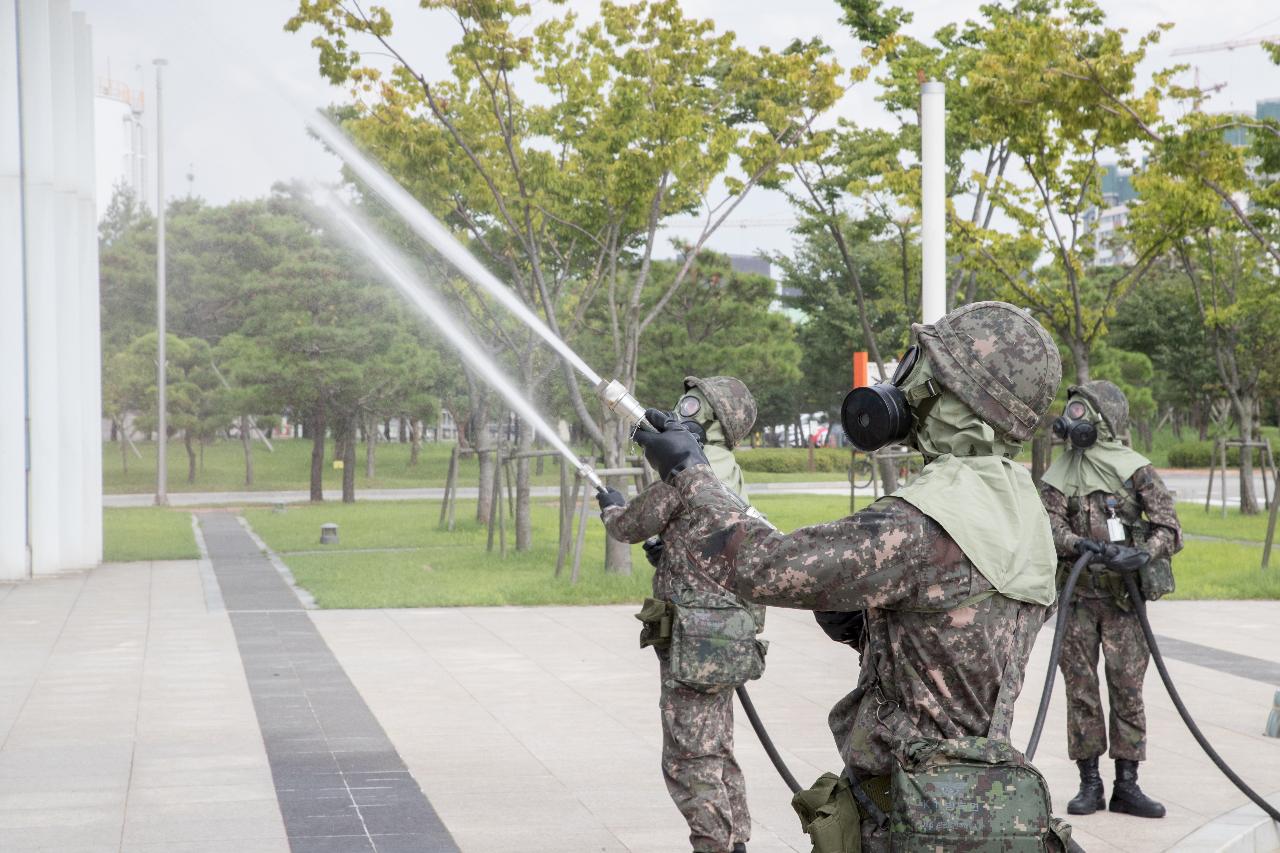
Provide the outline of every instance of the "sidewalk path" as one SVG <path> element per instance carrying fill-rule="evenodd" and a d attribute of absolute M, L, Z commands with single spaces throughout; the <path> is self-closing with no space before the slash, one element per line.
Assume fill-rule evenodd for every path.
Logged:
<path fill-rule="evenodd" d="M 619 851 L 669 853 L 687 846 L 683 822 L 667 796 L 659 771 L 656 661 L 637 647 L 633 606 L 606 607 L 490 608 L 315 612 L 314 620 L 464 851 Z M 1169 639 L 1168 664 L 1194 715 L 1229 762 L 1262 792 L 1280 791 L 1280 742 L 1260 735 L 1276 688 L 1274 626 L 1280 622 L 1280 602 L 1169 602 L 1151 607 L 1157 633 Z M 792 771 L 805 783 L 835 767 L 836 755 L 826 723 L 827 711 L 857 680 L 857 654 L 826 639 L 808 613 L 771 609 L 765 636 L 771 640 L 768 672 L 748 689 Z M 1167 819 L 1151 821 L 1104 813 L 1071 821 L 1088 853 L 1163 851 L 1215 817 L 1246 802 L 1210 763 L 1181 724 L 1152 666 L 1146 688 L 1151 743 L 1141 779 L 1146 790 L 1169 806 Z M 735 734 L 755 824 L 751 853 L 810 850 L 789 805 L 789 795 L 740 712 Z M 1064 691 L 1060 677 L 1036 763 L 1048 778 L 1060 815 L 1078 783 L 1075 765 L 1066 757 Z M 1013 742 L 1025 745 L 1043 681 L 1052 634 L 1047 628 L 1038 640 L 1018 707 Z M 490 820 L 481 794 L 499 776 L 520 791 L 502 824 Z M 1114 773 L 1107 761 L 1103 776 L 1109 787 Z"/>
<path fill-rule="evenodd" d="M 278 491 L 178 492 L 169 492 L 170 505 L 177 507 L 234 506 L 251 504 L 304 503 L 310 500 L 309 492 L 304 490 Z M 751 492 L 759 494 L 849 495 L 849 485 L 843 480 L 832 481 L 755 483 L 750 485 Z M 1174 492 L 1177 500 L 1185 502 L 1204 502 L 1209 475 L 1201 470 L 1169 469 L 1160 471 L 1162 477 Z M 443 499 L 444 488 L 364 489 L 357 490 L 358 500 L 379 501 Z M 103 499 L 104 507 L 145 507 L 154 505 L 154 494 L 106 494 Z M 1227 477 L 1227 505 L 1236 506 L 1239 502 L 1239 475 Z M 559 486 L 538 486 L 530 488 L 532 497 L 559 497 Z M 478 493 L 476 487 L 458 487 L 459 498 L 474 499 Z M 325 501 L 341 501 L 341 492 L 336 490 L 324 490 Z M 1220 482 L 1215 477 L 1214 507 L 1220 499 Z M 1262 496 L 1261 478 L 1255 477 L 1255 488 L 1260 501 Z M 858 495 L 870 497 L 873 492 L 869 489 L 858 489 Z"/>
<path fill-rule="evenodd" d="M 198 853 L 284 853 L 288 847 L 263 744 L 227 615 L 208 611 L 197 561 L 105 565 L 92 572 L 0 586 L 0 849 L 8 853 Z"/>
<path fill-rule="evenodd" d="M 325 644 L 296 595 L 234 515 L 211 511 L 200 516 L 200 523 L 226 607 L 229 612 L 265 746 L 292 853 L 456 853 L 457 848 L 379 724 Z"/>

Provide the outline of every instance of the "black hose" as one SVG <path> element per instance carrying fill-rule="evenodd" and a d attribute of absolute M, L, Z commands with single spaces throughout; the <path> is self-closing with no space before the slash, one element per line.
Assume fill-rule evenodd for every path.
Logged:
<path fill-rule="evenodd" d="M 1209 743 L 1189 713 L 1176 689 L 1165 665 L 1147 616 L 1145 600 L 1142 595 L 1134 572 L 1125 572 L 1123 578 L 1137 614 L 1148 646 L 1162 680 L 1181 718 L 1203 750 L 1225 776 L 1243 793 L 1270 817 L 1280 823 L 1280 810 L 1266 801 L 1243 781 L 1225 762 Z"/>
<path fill-rule="evenodd" d="M 764 726 L 744 685 L 738 685 L 735 691 L 752 727 L 774 766 L 787 786 L 794 793 L 801 791 L 801 786 L 798 782 L 785 763 Z"/>
<path fill-rule="evenodd" d="M 1094 555 L 1086 550 L 1074 563 L 1058 599 L 1058 611 L 1053 642 L 1041 698 L 1032 732 L 1024 753 L 1028 761 L 1032 760 L 1037 749 L 1045 722 L 1054 684 L 1073 592 L 1079 576 Z"/>

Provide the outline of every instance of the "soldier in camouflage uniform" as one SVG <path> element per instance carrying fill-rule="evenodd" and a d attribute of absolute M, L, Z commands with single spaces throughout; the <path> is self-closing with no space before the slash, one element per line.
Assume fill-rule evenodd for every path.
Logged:
<path fill-rule="evenodd" d="M 692 849 L 701 853 L 744 853 L 751 829 L 743 774 L 733 754 L 733 690 L 707 692 L 684 685 L 671 678 L 669 649 L 655 646 L 661 668 L 660 710 L 663 735 L 662 770 L 668 791 L 689 825 Z M 688 571 L 682 562 L 696 540 L 690 538 L 691 520 L 683 511 L 679 495 L 668 483 L 656 482 L 629 504 L 614 489 L 599 496 L 605 528 L 613 539 L 634 543 L 661 536 L 661 546 L 646 542 L 646 551 L 654 565 L 653 596 L 666 602 L 672 599 L 678 585 L 722 594 L 724 577 Z M 745 499 L 745 486 L 731 449 L 748 434 L 756 418 L 756 404 L 745 384 L 733 377 L 685 378 L 685 395 L 677 405 L 677 415 L 704 433 L 706 452 L 714 462 L 715 473 L 731 489 Z M 763 627 L 763 611 L 760 607 L 758 625 Z"/>
<path fill-rule="evenodd" d="M 1108 747 L 1108 734 L 1102 711 L 1097 667 L 1100 647 L 1105 659 L 1105 674 L 1110 701 L 1110 755 L 1116 762 L 1116 780 L 1109 805 L 1111 811 L 1153 818 L 1164 817 L 1165 807 L 1145 796 L 1137 784 L 1137 764 L 1146 757 L 1146 725 L 1142 689 L 1150 654 L 1137 616 L 1120 575 L 1095 565 L 1080 576 L 1071 602 L 1061 604 L 1071 608 L 1060 659 L 1068 700 L 1068 750 L 1080 769 L 1081 789 L 1067 807 L 1070 814 L 1090 814 L 1107 805 L 1097 763 Z M 1167 559 L 1182 548 L 1182 537 L 1173 498 L 1148 460 L 1122 443 L 1128 431 L 1128 403 L 1121 389 L 1104 380 L 1071 387 L 1062 423 L 1083 431 L 1083 440 L 1068 439 L 1068 447 L 1045 474 L 1040 493 L 1050 517 L 1056 548 L 1062 559 L 1061 578 L 1078 555 L 1113 542 L 1144 548 L 1154 560 Z M 1118 538 L 1108 531 L 1109 518 L 1120 521 L 1111 525 Z"/>
<path fill-rule="evenodd" d="M 910 442 L 925 453 L 927 464 L 913 484 L 842 520 L 803 528 L 785 535 L 743 513 L 712 474 L 691 436 L 656 411 L 649 414 L 660 433 L 637 433 L 635 439 L 683 505 L 682 530 L 699 574 L 721 581 L 744 598 L 766 605 L 826 611 L 866 611 L 866 636 L 858 687 L 830 710 L 829 723 L 846 769 L 874 799 L 884 794 L 896 750 L 911 739 L 983 736 L 1007 741 L 1014 700 L 1020 690 L 1027 659 L 1054 595 L 1055 558 L 1047 521 L 1027 471 L 1011 461 L 1051 403 L 1061 379 L 1061 362 L 1051 338 L 1026 312 L 1008 304 L 986 302 L 961 307 L 933 325 L 914 326 L 919 362 L 899 384 L 910 404 Z M 862 809 L 861 831 L 863 851 L 888 851 L 889 830 L 868 819 Z"/>

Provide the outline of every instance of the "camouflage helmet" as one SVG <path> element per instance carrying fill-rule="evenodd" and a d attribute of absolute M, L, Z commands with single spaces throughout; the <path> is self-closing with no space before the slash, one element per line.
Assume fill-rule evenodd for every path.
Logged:
<path fill-rule="evenodd" d="M 1078 386 L 1071 386 L 1068 390 L 1068 396 L 1079 396 L 1088 401 L 1111 429 L 1113 437 L 1118 440 L 1126 438 L 1128 433 L 1129 407 L 1126 395 L 1114 384 L 1105 380 L 1094 380 Z"/>
<path fill-rule="evenodd" d="M 1061 380 L 1062 370 L 1060 354 L 1048 332 L 1024 310 L 1004 302 L 982 301 L 957 308 L 932 325 L 913 324 L 912 330 L 938 381 L 1005 437 L 1019 442 L 1029 439 L 1054 399 Z"/>
<path fill-rule="evenodd" d="M 684 380 L 685 391 L 696 388 L 701 392 L 711 406 L 724 431 L 727 448 L 731 449 L 747 436 L 755 422 L 757 409 L 753 396 L 742 381 L 734 377 L 716 376 L 705 378 L 687 376 Z"/>

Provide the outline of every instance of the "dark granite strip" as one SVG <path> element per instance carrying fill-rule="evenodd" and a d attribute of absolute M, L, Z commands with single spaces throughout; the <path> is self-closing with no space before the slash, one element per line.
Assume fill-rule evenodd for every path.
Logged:
<path fill-rule="evenodd" d="M 1218 671 L 1280 687 L 1280 662 L 1270 661 L 1164 636 L 1157 636 L 1156 641 L 1164 657 L 1205 667 Z"/>
<path fill-rule="evenodd" d="M 457 846 L 383 730 L 284 579 L 231 514 L 211 512 L 199 515 L 202 530 L 235 634 L 272 771 L 273 779 L 292 853 L 457 853 Z"/>

